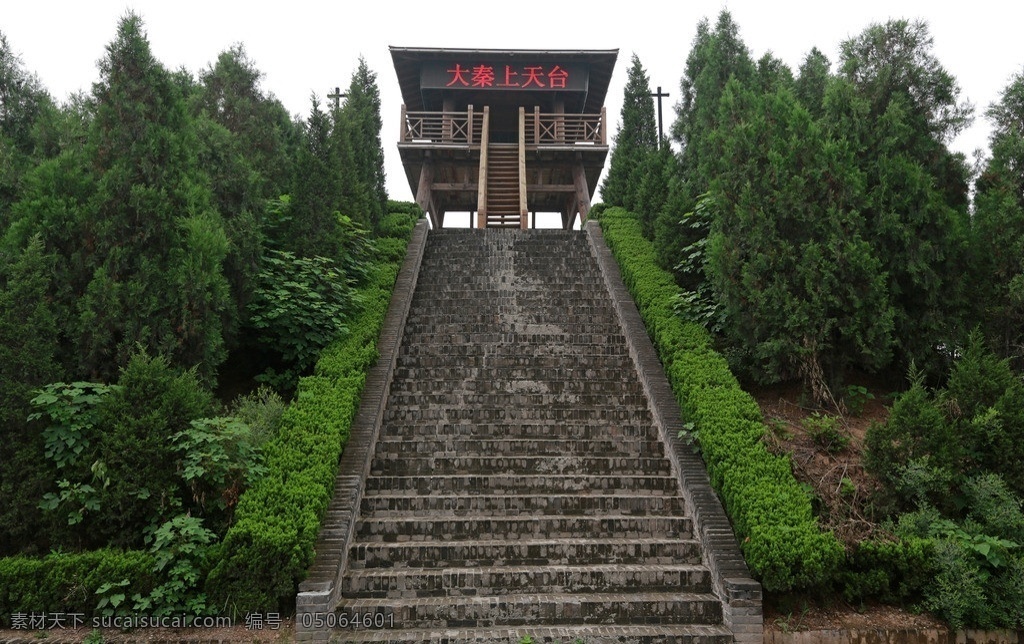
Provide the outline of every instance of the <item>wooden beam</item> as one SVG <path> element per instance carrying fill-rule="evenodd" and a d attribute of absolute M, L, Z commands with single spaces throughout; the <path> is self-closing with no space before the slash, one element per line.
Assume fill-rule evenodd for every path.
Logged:
<path fill-rule="evenodd" d="M 487 214 L 487 183 L 488 161 L 489 133 L 489 106 L 485 105 L 483 113 L 480 156 L 478 176 L 478 194 L 477 203 L 478 219 L 478 228 L 486 228 Z"/>
<path fill-rule="evenodd" d="M 577 154 L 577 160 L 573 167 L 574 182 L 576 187 L 576 194 L 577 204 L 582 224 L 586 223 L 591 205 L 589 190 L 581 156 Z"/>
<path fill-rule="evenodd" d="M 525 160 L 525 129 L 526 125 L 525 112 L 525 108 L 521 106 L 519 110 L 518 162 L 519 203 L 520 225 L 521 229 L 526 230 L 528 225 L 527 194 Z"/>
<path fill-rule="evenodd" d="M 427 212 L 435 229 L 440 227 L 436 217 L 436 213 L 434 209 L 434 201 L 431 189 L 434 172 L 434 166 L 432 160 L 426 159 L 421 167 L 419 180 L 416 197 L 416 204 L 423 210 Z"/>
<path fill-rule="evenodd" d="M 433 192 L 468 192 L 473 193 L 479 190 L 479 183 L 463 182 L 435 182 L 431 187 Z M 570 190 L 574 190 L 575 186 L 569 186 Z"/>

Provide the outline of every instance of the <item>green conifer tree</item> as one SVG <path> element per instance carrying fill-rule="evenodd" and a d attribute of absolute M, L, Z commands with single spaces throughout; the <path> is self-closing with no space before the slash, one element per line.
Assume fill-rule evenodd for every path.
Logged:
<path fill-rule="evenodd" d="M 228 288 L 220 268 L 229 246 L 218 211 L 212 206 L 207 176 L 201 171 L 196 154 L 198 144 L 192 121 L 176 81 L 153 56 L 140 17 L 130 13 L 120 20 L 117 33 L 100 64 L 101 80 L 93 86 L 96 111 L 89 138 L 93 171 L 97 177 L 96 190 L 79 225 L 80 243 L 86 250 L 80 269 L 87 283 L 76 303 L 72 334 L 76 339 L 80 373 L 110 382 L 140 344 L 150 352 L 169 356 L 176 365 L 197 367 L 204 378 L 211 378 L 225 357 L 223 327 Z"/>
<path fill-rule="evenodd" d="M 648 158 L 658 147 L 653 99 L 651 93 L 649 79 L 638 57 L 634 52 L 628 73 L 618 131 L 616 135 L 607 173 L 601 185 L 602 200 L 609 205 L 621 206 L 634 211 L 638 204 L 638 188 Z"/>

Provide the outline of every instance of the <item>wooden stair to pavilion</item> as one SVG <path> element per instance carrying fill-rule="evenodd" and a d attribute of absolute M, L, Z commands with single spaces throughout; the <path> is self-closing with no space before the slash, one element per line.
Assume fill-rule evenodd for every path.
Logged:
<path fill-rule="evenodd" d="M 490 228 L 521 228 L 520 184 L 518 146 L 514 144 L 491 143 L 488 149 L 486 226 Z"/>

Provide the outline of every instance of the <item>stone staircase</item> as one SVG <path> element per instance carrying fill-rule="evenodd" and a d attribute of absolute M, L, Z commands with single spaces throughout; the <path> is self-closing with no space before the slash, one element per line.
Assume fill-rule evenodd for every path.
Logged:
<path fill-rule="evenodd" d="M 490 144 L 488 150 L 486 226 L 493 228 L 521 228 L 520 184 L 518 146 L 514 144 Z"/>
<path fill-rule="evenodd" d="M 584 234 L 577 231 L 440 230 L 429 234 L 369 469 L 358 502 L 358 511 L 341 576 L 331 641 L 448 642 L 580 642 L 733 642 L 733 632 L 723 624 L 723 605 L 705 558 L 688 502 L 659 433 L 607 289 Z"/>

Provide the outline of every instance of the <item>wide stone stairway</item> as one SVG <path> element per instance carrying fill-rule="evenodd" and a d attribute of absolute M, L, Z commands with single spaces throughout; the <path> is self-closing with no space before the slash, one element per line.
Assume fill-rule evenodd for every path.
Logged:
<path fill-rule="evenodd" d="M 340 602 L 331 641 L 456 642 L 732 642 L 733 634 L 723 623 L 723 600 L 716 595 L 688 506 L 658 430 L 603 279 L 583 231 L 440 230 L 429 233 L 383 417 L 340 582 Z"/>

